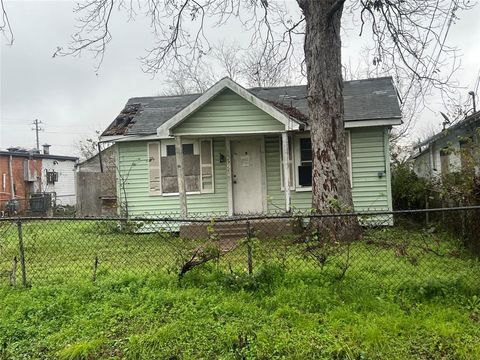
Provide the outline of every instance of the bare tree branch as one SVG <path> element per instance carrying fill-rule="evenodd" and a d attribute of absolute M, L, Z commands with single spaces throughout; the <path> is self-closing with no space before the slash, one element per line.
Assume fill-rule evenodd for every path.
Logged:
<path fill-rule="evenodd" d="M 7 39 L 8 45 L 13 45 L 14 41 L 14 35 L 7 12 L 5 7 L 4 0 L 0 0 L 1 21 L 0 24 L 0 33 Z"/>

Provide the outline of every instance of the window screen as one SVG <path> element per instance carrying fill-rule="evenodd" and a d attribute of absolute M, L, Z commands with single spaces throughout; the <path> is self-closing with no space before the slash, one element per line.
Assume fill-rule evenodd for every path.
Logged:
<path fill-rule="evenodd" d="M 176 154 L 175 145 L 166 145 L 166 155 L 169 156 L 175 156 Z"/>
<path fill-rule="evenodd" d="M 182 147 L 183 151 L 183 155 L 193 155 L 194 153 L 194 148 L 193 144 L 183 144 Z"/>

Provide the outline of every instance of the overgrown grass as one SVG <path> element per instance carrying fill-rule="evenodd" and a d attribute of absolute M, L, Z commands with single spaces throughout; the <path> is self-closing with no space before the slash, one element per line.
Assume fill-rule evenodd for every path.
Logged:
<path fill-rule="evenodd" d="M 445 233 L 401 228 L 386 228 L 367 231 L 363 240 L 347 247 L 320 249 L 317 258 L 305 250 L 310 244 L 294 243 L 289 238 L 252 242 L 254 271 L 250 276 L 247 271 L 246 246 L 241 246 L 218 261 L 212 261 L 187 273 L 180 281 L 177 276 L 179 263 L 198 243 L 185 241 L 163 234 L 135 235 L 116 232 L 114 223 L 109 227 L 92 222 L 53 223 L 47 224 L 32 223 L 24 226 L 27 273 L 32 288 L 10 287 L 5 276 L 0 283 L 0 359 L 218 359 L 262 359 L 279 358 L 304 359 L 480 359 L 480 264 L 464 251 L 459 241 Z M 10 269 L 13 256 L 18 255 L 16 227 L 4 225 L 0 232 L 0 271 Z M 93 258 L 100 257 L 96 282 L 92 282 Z"/>
<path fill-rule="evenodd" d="M 301 276 L 287 273 L 279 266 L 262 267 L 252 276 L 226 274 L 209 265 L 188 273 L 180 283 L 174 275 L 162 275 L 146 277 L 133 276 L 112 280 L 104 279 L 95 284 L 84 282 L 36 287 L 26 290 L 0 288 L 1 313 L 0 322 L 0 359 L 46 358 L 75 359 L 119 358 L 142 359 L 186 359 L 209 358 L 237 359 L 254 358 L 396 359 L 480 359 L 480 302 L 477 294 L 459 285 L 437 282 L 405 285 L 394 290 L 381 289 L 376 283 L 360 282 L 347 278 L 340 282 L 329 282 L 316 271 L 304 272 Z"/>
<path fill-rule="evenodd" d="M 374 282 L 385 289 L 411 281 L 427 282 L 431 281 L 456 282 L 480 287 L 480 264 L 465 251 L 459 240 L 444 232 L 435 232 L 409 227 L 405 227 L 370 229 L 365 232 L 363 240 L 348 245 L 342 244 L 324 247 L 316 247 L 317 241 L 305 239 L 293 239 L 289 236 L 266 240 L 251 239 L 250 243 L 254 271 L 258 266 L 275 264 L 284 268 L 287 272 L 320 271 L 326 279 L 334 281 L 345 276 Z M 22 226 L 27 278 L 28 283 L 33 286 L 82 280 L 108 278 L 127 275 L 178 274 L 181 267 L 199 247 L 205 249 L 212 245 L 204 240 L 185 240 L 163 231 L 138 234 L 118 230 L 118 222 L 82 221 L 52 221 L 36 221 L 24 222 Z M 13 224 L 0 222 L 0 287 L 11 283 L 11 273 L 15 273 L 16 284 L 20 283 L 21 273 L 17 227 Z M 248 268 L 248 249 L 244 241 L 240 240 L 236 248 L 214 261 L 218 269 L 230 273 L 243 274 Z"/>

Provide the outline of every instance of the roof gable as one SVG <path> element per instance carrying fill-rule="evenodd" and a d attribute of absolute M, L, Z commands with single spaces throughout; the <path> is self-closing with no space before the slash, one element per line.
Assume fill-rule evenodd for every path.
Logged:
<path fill-rule="evenodd" d="M 188 116 L 184 120 L 170 128 L 171 135 L 206 135 L 229 134 L 257 133 L 280 132 L 285 130 L 285 125 L 229 89 L 224 89 L 207 103 L 199 109 Z"/>
<path fill-rule="evenodd" d="M 171 136 L 171 130 L 186 119 L 211 101 L 224 90 L 228 89 L 251 104 L 278 121 L 283 125 L 285 130 L 296 130 L 300 129 L 300 122 L 294 119 L 276 108 L 272 105 L 262 100 L 251 93 L 229 78 L 223 78 L 204 93 L 197 98 L 191 103 L 157 128 L 157 136 Z"/>

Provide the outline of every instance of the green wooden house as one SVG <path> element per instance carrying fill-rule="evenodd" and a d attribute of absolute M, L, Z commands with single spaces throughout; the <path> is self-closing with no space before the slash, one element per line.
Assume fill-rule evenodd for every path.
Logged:
<path fill-rule="evenodd" d="M 201 94 L 131 98 L 119 115 L 102 134 L 102 140 L 116 142 L 119 203 L 128 204 L 129 215 L 154 215 L 174 213 L 185 216 L 195 214 L 214 214 L 233 215 L 249 213 L 264 213 L 295 210 L 308 210 L 311 206 L 311 146 L 305 86 L 245 89 L 230 79 L 226 77 Z M 389 77 L 344 82 L 344 92 L 346 143 L 355 211 L 392 210 L 389 157 L 389 136 L 392 126 L 401 124 L 401 114 L 395 89 Z"/>

